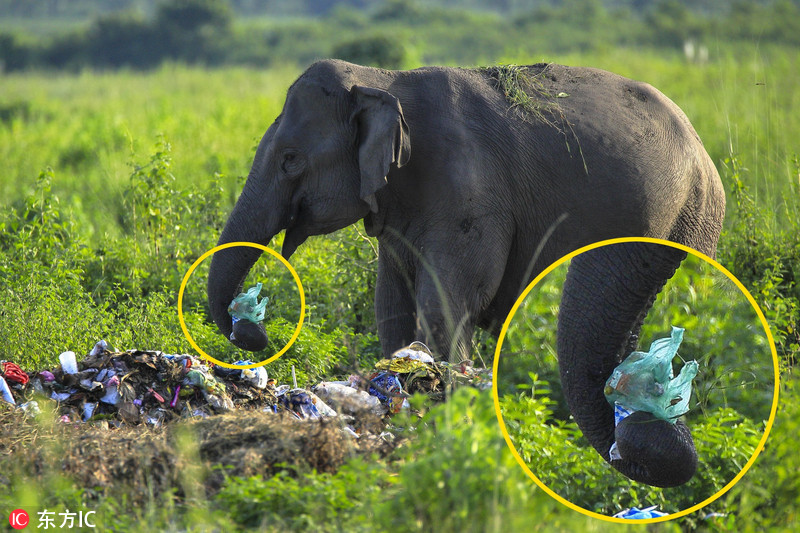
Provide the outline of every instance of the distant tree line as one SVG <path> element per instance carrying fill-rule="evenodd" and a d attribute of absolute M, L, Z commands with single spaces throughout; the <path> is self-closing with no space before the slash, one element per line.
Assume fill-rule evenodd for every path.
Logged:
<path fill-rule="evenodd" d="M 543 53 L 553 51 L 588 50 L 612 46 L 644 46 L 682 48 L 707 39 L 800 45 L 800 0 L 780 0 L 717 2 L 710 0 L 560 0 L 502 0 L 496 7 L 507 9 L 507 14 L 442 7 L 449 0 L 299 0 L 295 5 L 319 16 L 302 18 L 265 18 L 257 24 L 241 13 L 276 10 L 276 0 L 109 0 L 102 4 L 125 10 L 99 11 L 88 25 L 52 37 L 34 37 L 6 29 L 0 33 L 0 70 L 10 71 L 31 68 L 151 68 L 167 60 L 209 65 L 246 64 L 265 66 L 276 62 L 304 64 L 319 57 L 336 57 L 387 68 L 399 68 L 408 62 L 409 48 L 414 52 L 413 62 L 475 62 L 475 58 L 500 57 L 508 52 Z M 0 0 L 0 14 L 66 16 L 66 6 L 71 6 L 73 15 L 98 3 L 94 0 Z M 487 1 L 471 0 L 473 7 L 486 7 Z"/>
<path fill-rule="evenodd" d="M 151 15 L 164 0 L 0 0 L 0 17 L 40 17 L 51 18 L 58 17 L 77 18 L 124 10 L 137 10 Z M 234 12 L 240 15 L 291 15 L 324 16 L 337 7 L 343 7 L 367 10 L 385 2 L 382 0 L 227 0 Z M 563 0 L 416 0 L 417 4 L 427 7 L 442 7 L 494 11 L 514 15 L 542 8 L 556 8 L 570 2 Z M 708 14 L 725 15 L 735 2 L 717 0 L 677 0 L 681 4 L 693 11 Z M 647 13 L 656 2 L 652 0 L 600 0 L 601 4 L 608 10 L 624 9 L 639 13 Z M 771 4 L 773 0 L 746 0 L 748 4 L 759 5 Z"/>

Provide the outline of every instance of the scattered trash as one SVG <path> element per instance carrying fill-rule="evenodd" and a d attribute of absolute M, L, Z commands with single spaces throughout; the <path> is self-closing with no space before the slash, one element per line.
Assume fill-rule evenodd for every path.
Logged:
<path fill-rule="evenodd" d="M 261 322 L 265 316 L 265 308 L 269 301 L 269 297 L 265 297 L 258 303 L 258 296 L 262 287 L 262 283 L 258 283 L 243 293 L 235 297 L 228 308 L 228 313 L 233 317 L 234 322 L 243 319 L 256 323 Z"/>
<path fill-rule="evenodd" d="M 267 370 L 262 366 L 251 368 L 242 370 L 242 377 L 245 381 L 258 388 L 263 389 L 267 387 L 269 380 Z M 244 364 L 252 364 L 248 361 L 241 363 Z"/>
<path fill-rule="evenodd" d="M 212 364 L 190 355 L 165 354 L 159 351 L 131 350 L 116 353 L 101 339 L 82 361 L 78 361 L 75 352 L 65 351 L 59 355 L 60 365 L 52 369 L 25 373 L 16 363 L 1 361 L 0 391 L 4 400 L 20 409 L 31 417 L 41 412 L 40 403 L 46 397 L 54 401 L 57 420 L 64 424 L 91 423 L 101 430 L 142 425 L 157 428 L 181 419 L 204 418 L 242 408 L 255 412 L 286 413 L 298 420 L 338 418 L 337 428 L 361 440 L 360 446 L 377 449 L 391 448 L 393 435 L 385 430 L 389 415 L 409 407 L 407 397 L 415 393 L 424 393 L 436 401 L 445 398 L 445 383 L 467 384 L 484 389 L 491 385 L 491 370 L 474 369 L 469 361 L 454 365 L 435 361 L 429 349 L 419 341 L 394 353 L 390 359 L 381 360 L 363 376 L 351 374 L 347 381 L 324 381 L 310 389 L 297 387 L 296 373 L 292 367 L 292 385 L 276 385 L 263 366 L 252 368 L 230 368 Z M 252 365 L 249 360 L 235 362 L 234 367 Z M 247 292 L 255 299 L 257 286 Z"/>
<path fill-rule="evenodd" d="M 323 416 L 317 405 L 319 403 L 325 405 L 317 396 L 303 389 L 289 389 L 279 395 L 279 402 L 284 408 L 298 418 L 305 419 L 319 418 Z M 336 413 L 326 405 L 326 412 L 333 412 L 333 414 L 327 416 L 336 416 Z"/>
<path fill-rule="evenodd" d="M 604 390 L 607 400 L 613 405 L 619 405 L 630 411 L 645 411 L 651 413 L 657 418 L 675 423 L 678 417 L 687 412 L 691 391 L 691 383 L 698 371 L 698 363 L 694 361 L 686 362 L 677 377 L 673 378 L 672 360 L 680 346 L 684 332 L 684 328 L 672 327 L 671 337 L 656 340 L 651 345 L 649 352 L 633 352 L 615 369 L 607 382 Z"/>
<path fill-rule="evenodd" d="M 41 414 L 41 409 L 37 401 L 32 400 L 19 405 L 18 408 L 23 411 L 26 415 L 31 416 L 36 416 Z"/>
<path fill-rule="evenodd" d="M 398 413 L 402 408 L 405 402 L 405 399 L 402 385 L 396 373 L 389 371 L 380 371 L 369 377 L 370 383 L 368 393 L 377 398 L 388 408 L 391 413 Z"/>
<path fill-rule="evenodd" d="M 629 508 L 614 515 L 615 518 L 634 519 L 644 519 L 662 517 L 668 514 L 657 510 L 657 506 L 652 506 L 641 510 L 635 507 Z"/>
<path fill-rule="evenodd" d="M 98 355 L 104 351 L 106 351 L 108 347 L 107 342 L 103 340 L 98 341 L 88 355 L 93 357 Z"/>
<path fill-rule="evenodd" d="M 35 394 L 58 402 L 56 409 L 59 419 L 65 422 L 105 420 L 109 426 L 148 424 L 157 427 L 168 421 L 229 411 L 237 406 L 255 408 L 275 406 L 278 401 L 274 389 L 269 387 L 267 372 L 263 367 L 248 369 L 236 369 L 225 375 L 223 367 L 209 365 L 204 361 L 189 355 L 173 355 L 155 351 L 130 350 L 125 352 L 110 352 L 106 341 L 99 341 L 80 364 L 74 352 L 66 351 L 59 355 L 60 367 L 25 374 L 15 363 L 3 362 L 0 390 L 5 401 L 15 404 L 15 396 L 27 400 Z M 26 411 L 34 415 L 39 407 L 37 403 L 28 401 Z M 241 365 L 251 364 L 247 361 L 239 361 Z"/>

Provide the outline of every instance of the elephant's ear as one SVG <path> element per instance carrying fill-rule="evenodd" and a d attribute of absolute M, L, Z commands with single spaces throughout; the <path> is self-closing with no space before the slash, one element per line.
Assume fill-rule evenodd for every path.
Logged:
<path fill-rule="evenodd" d="M 407 163 L 410 156 L 410 143 L 409 130 L 404 118 L 399 100 L 387 91 L 369 87 L 355 86 L 351 90 L 356 102 L 350 121 L 357 126 L 358 136 L 358 154 L 361 184 L 360 193 L 361 199 L 368 203 L 372 212 L 377 213 L 378 209 L 375 193 L 386 184 L 386 177 L 393 162 L 399 167 Z"/>

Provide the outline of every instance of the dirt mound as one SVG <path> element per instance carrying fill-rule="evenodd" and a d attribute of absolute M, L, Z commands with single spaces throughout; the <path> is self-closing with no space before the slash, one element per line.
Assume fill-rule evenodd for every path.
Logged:
<path fill-rule="evenodd" d="M 8 485 L 16 478 L 35 479 L 46 484 L 53 475 L 66 474 L 76 485 L 90 489 L 93 494 L 106 497 L 118 495 L 143 504 L 154 496 L 174 490 L 179 499 L 199 489 L 210 495 L 220 488 L 227 476 L 270 476 L 281 470 L 334 472 L 348 459 L 357 454 L 388 453 L 392 448 L 391 440 L 374 435 L 357 438 L 346 430 L 342 420 L 332 417 L 302 420 L 290 415 L 250 411 L 236 411 L 204 419 L 191 419 L 158 427 L 122 427 L 112 431 L 94 424 L 46 424 L 39 415 L 38 420 L 8 406 L 0 405 L 0 483 Z"/>

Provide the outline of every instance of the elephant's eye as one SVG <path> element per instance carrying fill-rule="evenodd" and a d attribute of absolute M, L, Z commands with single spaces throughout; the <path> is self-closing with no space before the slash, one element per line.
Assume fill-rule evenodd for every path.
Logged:
<path fill-rule="evenodd" d="M 302 158 L 297 154 L 292 152 L 288 152 L 283 155 L 283 159 L 281 165 L 281 167 L 284 173 L 289 176 L 294 176 L 298 174 L 302 171 Z"/>

